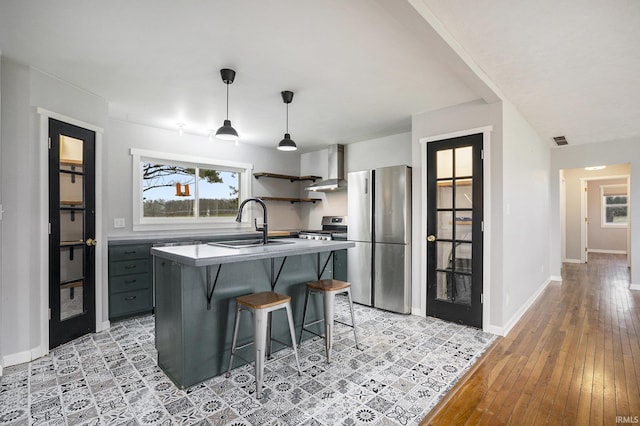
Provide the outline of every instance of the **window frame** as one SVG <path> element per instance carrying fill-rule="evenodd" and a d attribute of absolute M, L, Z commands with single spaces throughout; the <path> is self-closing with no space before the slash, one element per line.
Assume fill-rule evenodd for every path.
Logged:
<path fill-rule="evenodd" d="M 238 229 L 250 226 L 252 218 L 236 224 L 234 217 L 198 217 L 198 194 L 197 185 L 198 177 L 196 173 L 196 182 L 193 189 L 196 206 L 193 217 L 155 217 L 151 218 L 143 216 L 143 163 L 154 163 L 178 165 L 194 168 L 206 168 L 240 173 L 239 183 L 240 189 L 238 195 L 240 201 L 251 196 L 251 178 L 254 164 L 217 159 L 131 148 L 130 153 L 132 157 L 132 192 L 133 218 L 132 223 L 133 231 L 172 230 L 229 229 Z"/>
<path fill-rule="evenodd" d="M 612 185 L 601 185 L 600 188 L 601 219 L 601 228 L 627 228 L 629 221 L 629 201 L 628 186 L 625 184 L 616 184 Z M 615 207 L 617 206 L 625 206 L 627 209 L 627 219 L 625 223 L 610 223 L 606 222 L 606 211 L 607 207 Z M 606 205 L 606 197 L 613 197 L 626 197 L 626 204 Z M 613 188 L 624 188 L 624 194 L 607 194 L 607 189 L 611 189 Z"/>

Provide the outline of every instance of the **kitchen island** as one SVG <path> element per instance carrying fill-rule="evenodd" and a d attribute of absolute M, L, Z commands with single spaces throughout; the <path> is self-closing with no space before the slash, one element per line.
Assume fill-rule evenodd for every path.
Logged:
<path fill-rule="evenodd" d="M 290 296 L 297 334 L 301 326 L 306 282 L 318 279 L 332 277 L 332 252 L 353 247 L 355 243 L 347 241 L 326 241 L 295 239 L 278 239 L 267 245 L 242 246 L 234 247 L 219 243 L 158 247 L 150 249 L 154 259 L 155 301 L 155 329 L 158 364 L 179 388 L 186 388 L 226 372 L 233 331 L 233 321 L 235 313 L 235 298 L 244 294 L 271 290 Z M 285 342 L 290 341 L 285 312 L 273 312 L 273 337 Z M 253 325 L 248 315 L 242 315 L 238 337 L 239 345 L 253 340 Z M 321 318 L 322 314 L 321 298 L 309 304 L 307 315 L 309 320 Z M 253 348 L 249 347 L 239 355 L 253 360 Z M 319 323 L 317 333 L 323 331 Z M 274 342 L 274 350 L 278 350 L 278 344 Z"/>

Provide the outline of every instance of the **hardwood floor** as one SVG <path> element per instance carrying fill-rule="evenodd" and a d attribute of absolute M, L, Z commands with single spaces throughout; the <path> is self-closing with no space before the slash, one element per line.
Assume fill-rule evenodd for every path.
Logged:
<path fill-rule="evenodd" d="M 563 283 L 551 283 L 541 296 L 505 338 L 499 338 L 475 366 L 423 420 L 421 425 L 495 425 L 499 424 L 608 425 L 638 423 L 640 418 L 640 291 L 629 291 L 629 275 L 625 255 L 590 254 L 588 264 L 563 264 Z"/>

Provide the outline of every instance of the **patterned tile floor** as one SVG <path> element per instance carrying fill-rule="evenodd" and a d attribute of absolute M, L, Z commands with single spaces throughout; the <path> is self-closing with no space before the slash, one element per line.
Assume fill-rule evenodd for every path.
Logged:
<path fill-rule="evenodd" d="M 429 318 L 394 314 L 357 305 L 355 312 L 361 348 L 355 349 L 352 329 L 338 324 L 335 338 L 334 361 L 329 365 L 325 364 L 323 340 L 316 338 L 303 342 L 299 352 L 303 376 L 297 375 L 291 349 L 280 350 L 266 363 L 264 396 L 259 402 L 255 398 L 255 385 L 252 364 L 233 370 L 230 378 L 219 376 L 186 390 L 177 389 L 157 365 L 154 344 L 154 317 L 150 316 L 114 323 L 109 330 L 81 338 L 55 349 L 47 356 L 29 363 L 6 368 L 0 382 L 0 425 L 201 425 L 410 425 L 417 424 L 496 337 L 476 329 Z M 347 322 L 346 311 L 341 304 L 337 312 Z"/>

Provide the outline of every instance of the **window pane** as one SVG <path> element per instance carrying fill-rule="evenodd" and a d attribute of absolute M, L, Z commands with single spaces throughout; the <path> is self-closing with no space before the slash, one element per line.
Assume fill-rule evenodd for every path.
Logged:
<path fill-rule="evenodd" d="M 443 150 L 437 151 L 436 156 L 437 154 L 436 162 L 437 166 L 437 178 L 448 178 L 453 177 L 453 150 L 449 149 L 450 150 Z"/>
<path fill-rule="evenodd" d="M 143 217 L 194 217 L 194 198 L 195 169 L 179 166 L 157 163 L 143 163 Z"/>
<path fill-rule="evenodd" d="M 613 224 L 627 224 L 627 207 L 625 206 L 612 207 L 608 206 L 610 207 L 606 207 L 606 223 Z"/>
<path fill-rule="evenodd" d="M 627 197 L 625 196 L 605 196 L 605 201 L 607 205 L 626 205 L 627 203 Z"/>
<path fill-rule="evenodd" d="M 472 146 L 466 146 L 468 147 L 456 148 L 455 151 L 455 177 L 472 176 Z"/>
<path fill-rule="evenodd" d="M 211 169 L 199 168 L 198 190 L 199 198 L 199 217 L 235 217 L 239 203 L 240 183 L 241 173 L 215 170 Z"/>

